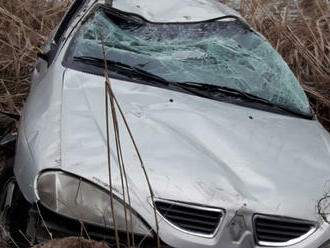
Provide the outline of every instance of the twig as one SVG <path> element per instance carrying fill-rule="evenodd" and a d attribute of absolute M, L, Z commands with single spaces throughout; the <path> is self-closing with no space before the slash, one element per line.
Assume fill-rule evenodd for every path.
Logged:
<path fill-rule="evenodd" d="M 106 80 L 105 85 L 105 102 L 106 120 L 106 124 L 107 144 L 107 153 L 108 169 L 109 181 L 110 199 L 110 203 L 114 228 L 115 233 L 116 247 L 120 248 L 120 245 L 118 232 L 115 218 L 114 209 L 114 200 L 112 182 L 111 161 L 110 152 L 110 143 L 109 124 L 109 113 L 108 96 L 107 89 L 108 85 L 107 80 L 109 80 L 108 77 L 108 73 L 107 64 L 105 64 L 106 67 L 105 72 L 105 76 Z M 104 52 L 104 47 L 103 49 L 103 54 Z"/>
<path fill-rule="evenodd" d="M 120 173 L 121 182 L 123 194 L 124 207 L 124 211 L 126 228 L 127 242 L 129 248 L 130 246 L 130 239 L 128 227 L 129 226 L 128 221 L 126 203 L 125 187 L 124 182 L 124 175 L 125 177 L 126 188 L 128 192 L 128 188 L 126 174 L 127 173 L 123 174 L 123 167 L 124 167 L 121 147 L 119 130 L 117 116 L 113 99 L 113 95 L 110 92 L 111 86 L 109 83 L 108 86 L 107 90 L 110 97 L 111 110 L 115 137 L 116 145 L 117 156 Z"/>
<path fill-rule="evenodd" d="M 117 99 L 112 90 L 109 78 L 108 69 L 106 58 L 104 44 L 102 39 L 102 49 L 104 60 L 105 71 L 106 85 L 106 90 L 108 91 L 110 98 L 112 108 L 113 118 L 116 118 L 116 115 L 113 102 L 114 103 L 115 102 L 117 107 L 124 122 L 129 135 L 134 147 L 139 159 L 144 175 L 146 179 L 150 194 L 153 206 L 157 238 L 157 247 L 159 248 L 161 247 L 160 243 L 159 232 L 159 225 L 157 215 L 156 207 L 154 199 L 154 194 L 152 188 L 151 183 L 149 179 L 148 174 L 146 170 L 140 153 L 132 133 L 120 106 Z M 106 107 L 107 129 L 107 140 L 109 144 L 108 122 L 108 105 L 107 98 L 108 100 L 107 93 L 106 94 Z M 110 151 L 108 151 L 108 157 L 110 157 Z M 118 162 L 120 159 L 120 157 L 118 157 Z"/>
<path fill-rule="evenodd" d="M 161 247 L 160 243 L 159 232 L 159 225 L 157 216 L 157 212 L 155 203 L 154 198 L 155 198 L 149 177 L 145 167 L 144 164 L 143 160 L 136 143 L 132 133 L 125 116 L 115 95 L 114 96 L 112 91 L 112 94 L 113 96 L 121 116 L 124 122 L 129 135 L 134 147 L 139 159 L 141 167 L 143 171 L 145 178 L 147 182 L 151 198 L 153 206 L 155 222 L 156 227 L 157 243 L 157 247 L 159 248 Z"/>
<path fill-rule="evenodd" d="M 14 245 L 16 248 L 19 248 L 18 244 L 17 244 L 13 238 L 11 237 L 10 233 L 6 231 L 4 227 L 1 225 L 0 224 L 0 228 L 5 235 L 7 235 L 10 240 Z"/>
<path fill-rule="evenodd" d="M 49 230 L 46 224 L 39 208 L 38 203 L 37 201 L 36 203 L 37 209 L 40 217 L 41 217 L 42 222 L 47 232 L 51 239 L 52 241 L 53 239 L 53 238 L 52 234 Z"/>

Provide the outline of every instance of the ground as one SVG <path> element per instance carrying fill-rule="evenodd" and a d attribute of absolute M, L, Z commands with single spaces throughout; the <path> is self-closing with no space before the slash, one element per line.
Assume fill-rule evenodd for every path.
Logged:
<path fill-rule="evenodd" d="M 101 243 L 84 239 L 83 238 L 71 237 L 69 238 L 58 240 L 53 240 L 47 243 L 48 244 L 34 246 L 33 248 L 64 248 L 68 247 L 73 248 L 109 248 L 105 243 Z"/>

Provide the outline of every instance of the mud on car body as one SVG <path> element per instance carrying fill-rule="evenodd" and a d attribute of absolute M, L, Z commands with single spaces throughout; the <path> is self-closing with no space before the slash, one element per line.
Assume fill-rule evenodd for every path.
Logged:
<path fill-rule="evenodd" d="M 277 247 L 326 247 L 330 232 L 327 216 L 319 216 L 316 206 L 327 190 L 326 182 L 330 179 L 330 136 L 314 117 L 306 95 L 287 65 L 264 37 L 251 28 L 239 14 L 216 1 L 196 0 L 155 1 L 151 0 L 116 0 L 112 2 L 76 0 L 46 45 L 33 74 L 31 91 L 21 117 L 13 172 L 8 166 L 8 174 L 2 174 L 2 209 L 8 210 L 2 219 L 14 237 L 24 242 L 12 220 L 20 213 L 19 230 L 33 242 L 40 243 L 52 237 L 84 235 L 114 243 L 112 215 L 110 204 L 104 78 L 105 62 L 108 68 L 112 88 L 134 136 L 153 188 L 159 225 L 159 235 L 163 247 L 223 247 L 228 248 Z M 118 122 L 132 208 L 130 217 L 137 242 L 142 242 L 142 247 L 155 247 L 156 229 L 152 199 L 134 147 L 128 134 L 124 129 L 125 124 L 121 118 Z M 122 244 L 126 244 L 124 202 L 116 151 L 110 150 L 111 156 L 115 217 Z M 110 138 L 111 148 L 115 147 L 115 140 Z"/>

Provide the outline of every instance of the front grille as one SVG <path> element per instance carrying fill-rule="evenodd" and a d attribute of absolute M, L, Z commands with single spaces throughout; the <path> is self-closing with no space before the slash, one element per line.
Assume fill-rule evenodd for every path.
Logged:
<path fill-rule="evenodd" d="M 300 242 L 302 240 L 312 233 L 315 228 L 314 223 L 299 220 L 287 219 L 278 217 L 261 216 L 259 215 L 254 218 L 255 233 L 256 239 L 258 244 L 263 245 L 269 246 L 290 245 Z"/>
<path fill-rule="evenodd" d="M 218 228 L 222 217 L 223 217 L 223 210 L 219 209 L 204 207 L 181 203 L 163 200 L 156 200 L 155 204 L 158 211 L 167 221 L 182 231 L 204 236 L 210 236 L 214 235 Z"/>

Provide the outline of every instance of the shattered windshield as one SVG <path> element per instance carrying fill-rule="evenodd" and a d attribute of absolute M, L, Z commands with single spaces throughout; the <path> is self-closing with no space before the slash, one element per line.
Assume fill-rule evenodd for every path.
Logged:
<path fill-rule="evenodd" d="M 207 84 L 230 88 L 262 98 L 275 105 L 306 115 L 311 115 L 308 99 L 297 80 L 287 65 L 280 56 L 263 37 L 247 28 L 245 24 L 232 18 L 195 23 L 151 23 L 135 15 L 127 15 L 99 9 L 84 23 L 71 44 L 70 53 L 70 58 L 81 57 L 89 57 L 103 59 L 102 48 L 102 40 L 105 47 L 106 59 L 140 69 L 169 81 L 179 83 L 190 82 Z"/>

